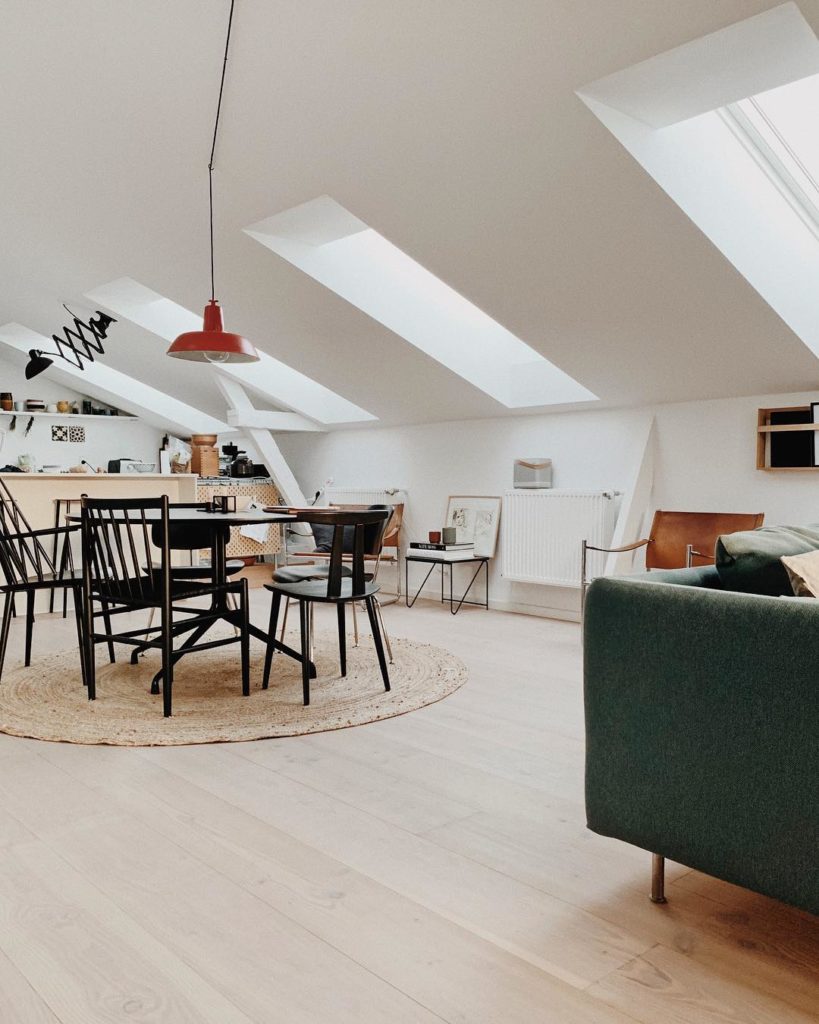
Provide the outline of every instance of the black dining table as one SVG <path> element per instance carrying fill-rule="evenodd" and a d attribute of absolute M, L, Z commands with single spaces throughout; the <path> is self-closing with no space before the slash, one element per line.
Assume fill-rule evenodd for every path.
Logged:
<path fill-rule="evenodd" d="M 210 512 L 197 509 L 177 508 L 171 505 L 169 509 L 169 520 L 174 523 L 195 525 L 207 524 L 213 527 L 211 538 L 211 565 L 214 583 L 221 586 L 227 582 L 227 531 L 218 528 L 268 524 L 273 525 L 297 521 L 298 515 L 281 512 L 250 511 Z M 173 626 L 173 635 L 178 636 L 191 631 L 191 636 L 179 647 L 175 649 L 172 656 L 174 663 L 188 653 L 201 636 L 217 621 L 223 619 L 234 624 L 235 614 L 227 604 L 227 594 L 224 590 L 214 595 L 207 623 L 199 624 L 183 621 Z M 266 644 L 272 643 L 275 649 L 283 654 L 301 662 L 302 654 L 251 623 L 248 627 L 250 634 Z M 161 510 L 144 510 L 144 517 L 148 523 L 161 520 Z M 72 523 L 81 523 L 81 514 L 72 513 L 65 518 Z M 145 648 L 135 647 L 131 656 L 132 663 L 136 663 L 138 656 Z M 112 512 L 114 519 L 121 518 L 125 522 L 125 514 Z M 310 677 L 315 678 L 315 665 L 310 664 Z M 154 679 L 154 691 L 158 684 L 161 672 Z"/>

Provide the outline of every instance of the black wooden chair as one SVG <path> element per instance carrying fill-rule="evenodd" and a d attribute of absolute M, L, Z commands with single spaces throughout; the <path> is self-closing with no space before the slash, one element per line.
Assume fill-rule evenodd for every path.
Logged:
<path fill-rule="evenodd" d="M 72 572 L 59 572 L 46 547 L 55 547 L 59 538 L 65 538 L 78 527 L 63 526 L 33 530 L 3 480 L 0 480 L 0 565 L 5 581 L 0 587 L 4 597 L 2 624 L 0 628 L 0 678 L 3 668 L 12 616 L 15 612 L 15 597 L 24 594 L 26 598 L 25 665 L 30 666 L 35 614 L 35 600 L 37 592 L 47 592 L 52 600 L 54 592 L 72 590 L 81 650 L 82 642 L 79 594 L 82 580 Z"/>
<path fill-rule="evenodd" d="M 346 605 L 352 602 L 363 601 L 367 610 L 385 690 L 391 690 L 388 670 L 375 602 L 379 586 L 367 578 L 364 561 L 365 547 L 365 531 L 373 527 L 385 528 L 390 515 L 390 510 L 343 511 L 333 510 L 311 510 L 299 517 L 302 522 L 333 525 L 333 533 L 328 571 L 325 578 L 291 582 L 274 582 L 265 586 L 272 592 L 271 610 L 262 687 L 267 688 L 275 649 L 273 645 L 282 598 L 297 600 L 299 604 L 302 660 L 303 699 L 306 706 L 310 703 L 311 608 L 314 603 L 335 604 L 337 609 L 340 666 L 342 676 L 346 675 Z M 353 530 L 352 549 L 347 567 L 343 565 L 345 557 L 345 527 Z"/>
<path fill-rule="evenodd" d="M 123 499 L 107 500 L 83 498 L 82 507 L 84 676 L 90 701 L 96 698 L 94 646 L 102 642 L 117 642 L 141 648 L 159 648 L 162 656 L 161 674 L 164 716 L 172 714 L 173 664 L 183 655 L 236 642 L 241 644 L 242 693 L 249 696 L 249 630 L 247 580 L 217 583 L 210 577 L 197 580 L 174 578 L 171 563 L 169 502 L 167 496 L 154 499 Z M 151 608 L 160 609 L 160 627 L 143 627 L 114 633 L 108 625 L 102 634 L 95 629 L 94 621 L 99 615 L 93 606 L 98 602 L 113 615 Z M 239 594 L 239 610 L 229 613 L 240 635 L 201 643 L 197 642 L 213 622 L 226 615 L 212 606 L 215 599 L 230 593 Z M 211 597 L 211 607 L 205 609 L 178 603 L 200 597 Z M 174 650 L 174 637 L 190 634 L 181 646 Z"/>
<path fill-rule="evenodd" d="M 75 526 L 72 530 L 60 534 L 55 532 L 52 549 L 52 561 L 59 577 L 75 576 L 75 569 L 71 541 L 73 536 L 79 536 L 79 526 Z M 54 519 L 54 528 L 69 525 L 67 518 L 74 510 L 74 506 L 80 507 L 81 498 L 55 498 L 54 503 L 55 512 Z M 67 604 L 68 588 L 63 592 L 63 604 L 62 617 L 67 618 Z M 49 612 L 54 612 L 55 590 L 49 594 Z"/>
<path fill-rule="evenodd" d="M 230 527 L 224 524 L 218 525 L 218 515 L 214 515 L 214 526 L 209 523 L 198 524 L 169 522 L 169 547 L 171 551 L 185 551 L 191 554 L 212 546 L 214 530 L 218 528 L 223 532 L 225 541 L 229 540 Z M 189 565 L 171 565 L 171 580 L 213 580 L 213 570 L 211 565 Z M 190 509 L 209 513 L 212 507 L 210 502 L 204 502 L 175 502 L 170 504 L 170 509 Z M 226 577 L 232 577 L 244 569 L 244 562 L 240 559 L 229 559 L 226 563 Z M 155 546 L 160 547 L 160 525 L 155 523 L 152 527 L 152 540 Z M 156 608 L 151 608 L 147 627 L 152 626 Z M 235 596 L 229 592 L 228 597 L 229 602 L 233 599 L 235 607 Z"/>
<path fill-rule="evenodd" d="M 293 555 L 312 560 L 310 564 L 296 563 L 280 566 L 273 571 L 273 583 L 289 583 L 328 578 L 330 550 L 332 544 L 333 528 L 331 523 L 320 524 L 313 522 L 312 526 L 314 538 L 317 544 L 322 544 L 313 552 L 294 551 Z M 368 584 L 377 580 L 386 536 L 392 530 L 396 515 L 395 506 L 377 504 L 368 506 L 366 510 L 387 510 L 389 514 L 386 524 L 378 523 L 364 529 L 364 542 L 365 580 Z M 344 545 L 341 571 L 343 576 L 352 576 L 352 571 L 349 564 L 352 559 L 353 529 L 347 526 L 344 532 Z M 376 597 L 374 603 L 389 662 L 393 664 L 393 655 L 389 635 L 384 622 L 380 600 Z M 351 605 L 355 648 L 360 644 L 355 601 Z M 289 597 L 285 602 L 280 638 L 284 642 L 290 603 Z M 325 511 L 334 511 L 342 506 L 328 506 Z M 364 507 L 354 507 L 357 512 Z"/>

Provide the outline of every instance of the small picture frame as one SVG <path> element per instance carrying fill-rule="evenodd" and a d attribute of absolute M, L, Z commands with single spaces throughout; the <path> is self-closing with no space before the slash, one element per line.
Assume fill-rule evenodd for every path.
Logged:
<path fill-rule="evenodd" d="M 500 496 L 474 496 L 454 495 L 449 497 L 444 527 L 455 527 L 459 537 L 463 537 L 464 543 L 473 543 L 475 557 L 494 557 L 497 542 L 502 500 Z"/>
<path fill-rule="evenodd" d="M 235 495 L 214 495 L 212 498 L 212 504 L 214 512 L 221 513 L 235 513 L 237 510 L 237 500 Z"/>

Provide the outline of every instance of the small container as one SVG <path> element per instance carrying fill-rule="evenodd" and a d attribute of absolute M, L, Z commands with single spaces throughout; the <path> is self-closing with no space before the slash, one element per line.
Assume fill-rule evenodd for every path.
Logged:
<path fill-rule="evenodd" d="M 437 544 L 441 543 L 441 531 L 430 531 L 428 535 L 429 543 L 433 544 Z"/>
<path fill-rule="evenodd" d="M 249 456 L 242 449 L 238 453 L 231 466 L 231 477 L 252 477 L 254 473 L 253 463 Z"/>
<path fill-rule="evenodd" d="M 4 411 L 12 411 L 14 406 L 12 393 L 4 393 L 0 393 L 0 407 Z"/>
<path fill-rule="evenodd" d="M 223 513 L 229 513 L 236 512 L 236 495 L 214 495 L 212 499 L 212 504 L 214 512 Z"/>

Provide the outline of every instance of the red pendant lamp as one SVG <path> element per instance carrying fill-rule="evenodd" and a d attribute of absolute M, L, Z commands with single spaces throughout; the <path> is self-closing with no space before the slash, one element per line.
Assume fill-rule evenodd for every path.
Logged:
<path fill-rule="evenodd" d="M 211 297 L 204 311 L 202 330 L 185 332 L 177 337 L 166 353 L 175 358 L 216 363 L 231 362 L 235 363 L 259 361 L 259 356 L 253 344 L 242 336 L 223 330 L 222 310 L 215 296 L 213 210 L 213 168 L 233 16 L 235 0 L 231 0 L 224 56 L 210 158 L 208 166 L 210 243 Z"/>

